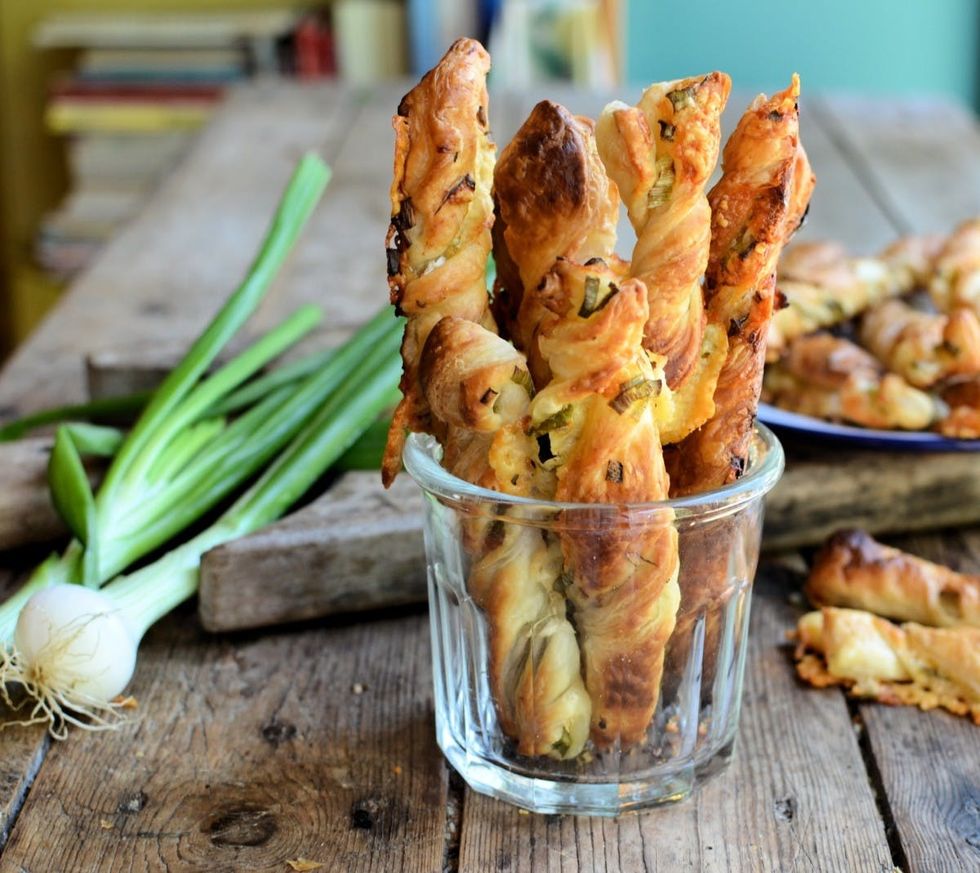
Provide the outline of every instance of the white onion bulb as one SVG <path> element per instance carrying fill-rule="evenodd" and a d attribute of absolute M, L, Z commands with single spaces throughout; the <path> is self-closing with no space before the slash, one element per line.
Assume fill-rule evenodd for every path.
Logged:
<path fill-rule="evenodd" d="M 111 701 L 125 689 L 134 673 L 138 643 L 120 615 L 116 606 L 108 597 L 96 590 L 73 584 L 57 584 L 39 591 L 30 598 L 21 611 L 16 624 L 14 643 L 25 679 L 74 699 L 95 704 Z"/>

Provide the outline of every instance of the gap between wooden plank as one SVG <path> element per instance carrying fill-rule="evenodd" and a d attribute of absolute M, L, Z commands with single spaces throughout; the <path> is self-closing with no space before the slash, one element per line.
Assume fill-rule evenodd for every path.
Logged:
<path fill-rule="evenodd" d="M 873 795 L 880 815 L 885 825 L 885 834 L 894 864 L 901 871 L 907 870 L 908 860 L 902 845 L 897 823 L 879 767 L 873 751 L 866 724 L 863 717 L 861 704 L 849 698 L 847 701 L 848 709 L 855 727 L 863 761 L 869 776 Z"/>

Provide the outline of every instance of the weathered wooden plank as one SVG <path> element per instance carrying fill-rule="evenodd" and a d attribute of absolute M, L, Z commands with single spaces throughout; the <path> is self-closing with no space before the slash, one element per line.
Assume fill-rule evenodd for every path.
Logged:
<path fill-rule="evenodd" d="M 152 631 L 144 644 L 134 688 L 141 704 L 131 723 L 112 735 L 78 733 L 50 750 L 3 852 L 3 869 L 44 873 L 51 870 L 146 871 L 288 871 L 286 860 L 304 858 L 322 862 L 324 870 L 433 872 L 441 870 L 447 775 L 433 738 L 431 689 L 424 615 L 349 627 L 317 628 L 282 636 L 233 640 L 208 637 L 196 630 L 185 611 Z"/>
<path fill-rule="evenodd" d="M 895 102 L 854 97 L 818 101 L 816 111 L 833 139 L 859 174 L 867 189 L 900 232 L 947 233 L 961 220 L 980 214 L 980 129 L 974 116 L 962 106 L 937 99 Z"/>
<path fill-rule="evenodd" d="M 861 527 L 873 533 L 930 530 L 980 521 L 980 453 L 907 454 L 826 448 L 820 453 L 802 452 L 787 444 L 787 467 L 783 477 L 767 498 L 763 548 L 774 550 L 819 544 L 834 531 L 846 527 Z"/>
<path fill-rule="evenodd" d="M 425 563 L 421 530 L 422 502 L 420 489 L 406 476 L 399 478 L 388 492 L 383 489 L 377 472 L 347 473 L 317 501 L 263 530 L 210 551 L 202 560 L 199 614 L 204 628 L 213 631 L 234 630 L 318 617 L 337 613 L 422 602 L 426 599 Z"/>
<path fill-rule="evenodd" d="M 859 711 L 875 760 L 881 787 L 897 829 L 903 868 L 908 871 L 958 871 L 980 869 L 980 730 L 965 718 L 957 718 L 942 711 L 922 712 L 906 707 L 891 707 L 861 703 Z M 945 532 L 943 536 L 923 535 L 889 540 L 892 544 L 965 572 L 980 572 L 980 527 L 967 530 Z"/>
<path fill-rule="evenodd" d="M 482 873 L 487 870 L 528 871 L 672 871 L 844 870 L 889 871 L 894 867 L 844 699 L 836 692 L 802 692 L 793 675 L 785 637 L 798 612 L 785 601 L 784 589 L 801 581 L 787 569 L 764 564 L 759 576 L 752 619 L 741 725 L 734 758 L 728 770 L 702 785 L 688 801 L 615 820 L 596 820 L 567 816 L 536 817 L 468 791 L 465 798 L 460 851 L 460 873 Z"/>

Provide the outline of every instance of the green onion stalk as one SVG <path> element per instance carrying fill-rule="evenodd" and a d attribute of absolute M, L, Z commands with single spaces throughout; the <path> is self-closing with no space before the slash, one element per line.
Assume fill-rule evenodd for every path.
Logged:
<path fill-rule="evenodd" d="M 7 697 L 10 684 L 21 684 L 36 705 L 28 721 L 46 721 L 59 737 L 68 722 L 104 727 L 103 714 L 125 685 L 135 663 L 135 648 L 148 626 L 195 591 L 199 558 L 208 548 L 254 530 L 282 514 L 397 398 L 399 323 L 386 308 L 338 350 L 310 365 L 287 367 L 249 382 L 263 367 L 306 334 L 322 316 L 316 307 L 303 307 L 228 363 L 205 375 L 224 346 L 258 306 L 329 180 L 329 169 L 317 157 L 308 156 L 296 167 L 262 247 L 244 280 L 174 370 L 152 394 L 127 436 L 95 425 L 68 424 L 57 430 L 48 468 L 53 502 L 75 537 L 65 551 L 40 565 L 22 588 L 0 607 L 0 693 Z M 219 506 L 257 475 L 255 483 L 204 531 L 129 577 L 114 577 Z M 98 492 L 93 494 L 80 458 L 90 452 L 114 456 Z M 102 647 L 102 640 L 130 640 L 132 658 Z M 114 693 L 112 678 L 125 674 L 126 680 Z"/>
<path fill-rule="evenodd" d="M 255 531 L 283 515 L 397 399 L 400 367 L 398 330 L 387 332 L 360 360 L 263 473 L 212 525 L 152 563 L 96 589 L 76 584 L 55 583 L 38 588 L 19 611 L 11 640 L 0 655 L 1 692 L 12 705 L 7 689 L 13 682 L 22 685 L 34 707 L 23 723 L 46 723 L 53 737 L 64 739 L 69 725 L 98 730 L 119 725 L 120 696 L 135 670 L 138 644 L 149 627 L 180 603 L 194 595 L 198 589 L 200 559 L 208 549 Z M 398 325 L 390 312 L 383 313 L 388 322 Z"/>
<path fill-rule="evenodd" d="M 309 154 L 299 163 L 285 191 L 262 246 L 244 279 L 181 361 L 154 392 L 131 432 L 115 447 L 114 456 L 97 496 L 93 495 L 80 458 L 85 446 L 78 442 L 79 425 L 63 426 L 57 432 L 49 463 L 49 482 L 53 503 L 75 537 L 63 554 L 42 562 L 23 587 L 0 607 L 0 645 L 8 642 L 21 607 L 35 590 L 57 583 L 81 583 L 94 588 L 164 542 L 126 526 L 138 516 L 142 521 L 189 496 L 180 489 L 182 464 L 190 459 L 189 449 L 208 438 L 212 447 L 232 448 L 243 438 L 240 420 L 230 424 L 220 415 L 203 420 L 202 412 L 223 399 L 316 325 L 321 313 L 314 307 L 303 307 L 215 373 L 201 379 L 228 341 L 258 307 L 283 261 L 297 239 L 329 181 L 330 169 L 318 158 Z M 215 488 L 211 505 L 199 500 L 193 507 L 200 516 L 255 472 L 255 467 L 229 479 L 223 492 Z M 276 452 L 290 434 L 265 449 Z M 265 412 L 273 403 L 267 396 Z"/>

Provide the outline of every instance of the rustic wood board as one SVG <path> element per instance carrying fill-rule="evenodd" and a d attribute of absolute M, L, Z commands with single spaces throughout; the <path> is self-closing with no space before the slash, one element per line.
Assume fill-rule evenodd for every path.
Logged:
<path fill-rule="evenodd" d="M 202 561 L 199 613 L 204 628 L 212 631 L 235 630 L 319 617 L 327 615 L 423 602 L 426 598 L 425 562 L 422 537 L 422 501 L 420 491 L 408 477 L 400 477 L 388 492 L 382 488 L 377 472 L 347 473 L 323 497 L 284 519 L 252 535 L 211 550 Z"/>
<path fill-rule="evenodd" d="M 101 871 L 169 870 L 234 873 L 242 870 L 288 872 L 286 860 L 304 858 L 321 862 L 325 870 L 372 871 L 436 871 L 442 863 L 447 773 L 432 737 L 431 677 L 427 666 L 425 616 L 415 616 L 332 630 L 311 629 L 286 636 L 233 641 L 206 637 L 180 614 L 154 630 L 144 644 L 136 684 L 141 704 L 131 723 L 115 735 L 79 735 L 49 751 L 3 854 L 2 869 L 39 873 L 56 870 Z"/>

